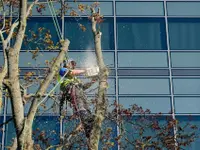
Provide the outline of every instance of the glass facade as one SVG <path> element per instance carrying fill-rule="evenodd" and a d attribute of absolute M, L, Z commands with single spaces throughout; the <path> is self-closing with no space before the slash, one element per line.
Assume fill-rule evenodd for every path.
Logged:
<path fill-rule="evenodd" d="M 102 32 L 102 48 L 105 62 L 110 69 L 108 96 L 110 101 L 116 100 L 126 108 L 133 104 L 138 104 L 138 105 L 151 110 L 152 114 L 160 112 L 167 116 L 171 116 L 183 123 L 192 122 L 200 127 L 200 55 L 200 0 L 196 0 L 192 1 L 188 0 L 126 0 L 105 0 L 100 2 L 101 11 L 104 16 L 104 21 L 99 26 Z M 71 41 L 69 49 L 69 56 L 77 60 L 78 67 L 82 67 L 83 63 L 88 56 L 93 57 L 94 53 L 93 35 L 91 29 L 91 24 L 88 20 L 87 16 L 77 17 L 72 17 L 67 13 L 63 19 L 59 19 L 59 25 L 62 30 L 62 35 Z M 21 52 L 20 67 L 22 75 L 27 71 L 30 71 L 30 65 L 45 68 L 45 60 L 51 59 L 57 55 L 58 51 L 53 52 L 45 51 L 39 55 L 38 60 L 32 60 L 32 54 L 25 51 L 31 48 L 24 45 Z M 42 15 L 33 10 L 33 16 L 28 20 L 27 35 L 29 28 L 36 31 L 39 27 L 44 27 L 51 31 L 54 43 L 58 41 L 58 37 L 52 19 L 51 14 L 48 9 Z M 60 128 L 60 124 L 56 124 L 58 117 L 51 109 L 35 119 L 43 124 L 52 124 L 45 132 L 54 129 L 58 135 L 62 131 L 67 127 Z M 0 131 L 0 141 L 2 141 L 2 146 L 6 145 L 10 142 L 13 131 L 13 123 L 4 126 L 2 131 Z M 11 113 L 10 103 L 6 98 L 4 111 L 0 113 L 0 123 L 9 118 Z M 200 146 L 198 139 L 189 147 L 186 148 L 189 150 L 198 150 Z M 56 145 L 59 140 L 58 136 L 50 134 Z M 79 28 L 80 23 L 86 27 L 85 33 Z M 60 4 L 54 2 L 54 7 L 57 9 L 61 8 Z M 3 64 L 2 52 L 0 52 L 0 64 Z M 92 2 L 81 0 L 81 3 L 89 4 Z M 195 116 L 190 121 L 187 116 Z M 48 106 L 51 107 L 52 101 L 48 101 Z M 34 87 L 28 91 L 35 91 Z M 113 149 L 120 149 L 116 145 Z M 117 136 L 119 131 L 115 130 Z M 87 95 L 92 95 L 95 93 L 90 93 Z M 33 43 L 32 47 L 37 46 Z"/>

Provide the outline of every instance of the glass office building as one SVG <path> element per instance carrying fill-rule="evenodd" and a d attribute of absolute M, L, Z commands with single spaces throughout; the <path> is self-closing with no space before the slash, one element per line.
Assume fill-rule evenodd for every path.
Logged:
<path fill-rule="evenodd" d="M 191 122 L 200 126 L 200 31 L 200 0 L 119 0 L 103 0 L 98 2 L 100 2 L 101 12 L 104 16 L 104 20 L 100 26 L 102 33 L 102 48 L 105 62 L 110 69 L 108 96 L 110 101 L 117 100 L 121 104 L 128 108 L 132 104 L 137 104 L 145 108 L 150 109 L 152 113 L 156 113 L 161 112 L 164 116 L 168 115 L 173 117 L 184 123 Z M 93 36 L 91 29 L 91 24 L 88 20 L 87 16 L 77 17 L 72 17 L 67 13 L 63 19 L 59 19 L 59 23 L 63 36 L 71 41 L 69 49 L 69 56 L 76 60 L 80 68 L 88 55 L 93 56 L 94 52 Z M 33 10 L 33 15 L 28 21 L 28 29 L 36 30 L 40 27 L 48 28 L 51 32 L 54 42 L 59 40 L 53 23 L 51 14 L 47 6 L 46 11 L 40 14 Z M 37 61 L 31 59 L 32 55 L 26 52 L 27 47 L 23 45 L 23 50 L 21 51 L 20 66 L 22 74 L 29 70 L 28 61 L 33 65 L 38 65 L 42 68 L 45 66 L 43 62 L 56 56 L 58 51 L 53 52 L 45 51 L 39 56 Z M 40 125 L 44 130 L 48 124 L 49 130 L 55 130 L 59 136 L 63 129 L 58 120 L 58 116 L 49 110 L 40 116 L 36 117 L 36 121 L 35 126 Z M 11 141 L 13 134 L 13 123 L 3 126 L 3 130 L 0 133 L 0 138 L 2 142 L 2 146 L 8 145 Z M 5 105 L 4 109 L 1 113 L 0 124 L 11 116 L 10 102 L 5 100 Z M 199 139 L 186 149 L 194 150 L 198 150 L 200 146 Z M 85 33 L 79 28 L 79 23 L 84 25 L 87 29 Z M 52 134 L 53 141 L 59 141 L 58 136 Z M 94 2 L 81 0 L 82 4 L 91 4 Z M 60 9 L 60 3 L 54 3 L 55 9 Z M 2 64 L 2 52 L 0 52 L 0 64 Z M 188 119 L 188 115 L 192 116 L 192 120 Z M 72 2 L 68 2 L 75 6 Z M 120 149 L 116 147 L 112 149 Z M 52 102 L 47 105 L 50 106 Z"/>

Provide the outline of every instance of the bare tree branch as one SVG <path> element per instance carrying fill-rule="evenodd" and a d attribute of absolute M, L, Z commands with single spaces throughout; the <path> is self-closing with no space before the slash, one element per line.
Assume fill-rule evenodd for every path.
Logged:
<path fill-rule="evenodd" d="M 14 22 L 16 23 L 13 23 L 10 29 L 10 31 L 5 41 L 6 45 L 9 43 L 12 37 L 12 35 L 14 31 L 14 30 L 19 24 L 19 22 Z"/>
<path fill-rule="evenodd" d="M 19 25 L 19 23 L 17 20 L 16 22 L 12 24 L 9 34 L 5 41 L 7 45 L 10 40 L 11 40 L 12 36 L 13 33 L 15 28 Z M 22 17 L 24 18 L 22 19 L 21 17 L 21 20 L 23 20 L 25 19 L 29 16 L 31 11 L 33 7 L 38 1 L 39 0 L 35 0 L 28 8 L 26 12 L 26 15 Z M 23 13 L 25 13 L 24 11 Z"/>
<path fill-rule="evenodd" d="M 0 29 L 0 37 L 3 44 L 4 41 L 4 37 L 2 31 Z"/>
<path fill-rule="evenodd" d="M 3 14 L 3 25 L 1 29 L 1 31 L 4 29 L 5 25 L 5 11 Z"/>
<path fill-rule="evenodd" d="M 53 148 L 56 148 L 56 150 L 61 150 L 59 149 L 65 148 L 65 149 L 69 147 L 69 146 L 73 144 L 74 143 L 70 143 L 70 140 L 71 138 L 76 136 L 82 129 L 82 124 L 81 123 L 66 137 L 64 138 L 67 140 L 64 140 L 63 144 L 56 145 L 52 145 L 47 148 L 46 150 L 49 150 Z"/>
<path fill-rule="evenodd" d="M 44 96 L 45 92 L 46 91 L 48 87 L 55 75 L 57 73 L 61 63 L 62 63 L 66 52 L 68 51 L 68 46 L 69 48 L 70 41 L 66 39 L 63 43 L 62 41 L 62 47 L 60 52 L 51 68 L 51 69 L 48 75 L 41 84 L 36 94 L 36 95 L 35 99 L 34 99 L 30 109 L 28 113 L 28 122 L 29 120 L 30 124 L 32 124 L 38 107 L 38 103 L 41 101 L 43 96 Z"/>
<path fill-rule="evenodd" d="M 4 122 L 0 124 L 0 128 L 4 125 L 8 124 L 9 122 L 13 120 L 13 118 L 10 118 Z"/>
<path fill-rule="evenodd" d="M 17 138 L 14 138 L 13 144 L 9 147 L 8 148 L 7 146 L 8 150 L 16 150 L 17 148 Z"/>
<path fill-rule="evenodd" d="M 27 18 L 29 16 L 32 9 L 35 4 L 37 4 L 38 0 L 36 0 L 28 7 L 26 15 Z"/>
<path fill-rule="evenodd" d="M 6 75 L 8 71 L 8 60 L 7 56 L 8 58 L 7 53 L 5 47 L 5 43 L 3 35 L 1 31 L 0 32 L 0 36 L 2 41 L 3 47 L 3 49 L 4 63 L 2 67 L 2 70 L 0 72 L 0 111 L 3 105 L 3 98 L 2 100 L 3 97 L 3 93 L 2 95 L 3 89 L 3 81 L 6 76 Z"/>

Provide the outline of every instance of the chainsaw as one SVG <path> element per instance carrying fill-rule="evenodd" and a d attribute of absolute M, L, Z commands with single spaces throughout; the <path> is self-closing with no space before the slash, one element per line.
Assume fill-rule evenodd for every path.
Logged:
<path fill-rule="evenodd" d="M 99 67 L 97 66 L 92 66 L 94 67 L 87 68 L 86 71 L 86 76 L 91 77 L 97 76 L 99 72 Z"/>

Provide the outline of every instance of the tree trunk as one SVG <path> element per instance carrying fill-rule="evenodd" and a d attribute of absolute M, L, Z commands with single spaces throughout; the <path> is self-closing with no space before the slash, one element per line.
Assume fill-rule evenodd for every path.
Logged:
<path fill-rule="evenodd" d="M 98 148 L 100 137 L 101 129 L 107 107 L 107 101 L 106 97 L 107 91 L 107 86 L 108 70 L 104 63 L 102 51 L 101 46 L 101 37 L 102 33 L 101 32 L 96 30 L 96 20 L 95 16 L 100 17 L 100 9 L 96 14 L 93 8 L 92 10 L 92 29 L 94 37 L 95 49 L 97 60 L 98 65 L 100 70 L 99 77 L 99 81 L 98 96 L 94 122 L 92 129 L 91 134 L 89 141 L 89 149 L 92 150 L 98 150 Z"/>
<path fill-rule="evenodd" d="M 18 146 L 19 149 L 23 149 L 24 138 L 23 137 L 24 121 L 24 111 L 22 99 L 20 88 L 19 77 L 18 63 L 19 61 L 18 59 L 19 55 L 17 51 L 12 48 L 10 48 L 8 55 L 8 74 L 9 84 L 10 82 L 8 89 L 9 87 L 9 91 L 11 98 L 11 104 L 13 116 L 17 136 Z"/>
<path fill-rule="evenodd" d="M 31 108 L 29 110 L 28 115 L 25 122 L 24 128 L 25 135 L 24 137 L 26 149 L 28 150 L 33 148 L 32 131 L 32 127 L 34 118 L 36 114 L 36 112 L 39 106 L 40 106 L 40 102 L 41 102 L 46 91 L 49 85 L 55 76 L 59 69 L 61 63 L 63 62 L 66 51 L 67 52 L 70 42 L 70 41 L 66 39 L 63 43 L 62 46 L 61 50 L 54 63 L 51 68 L 49 73 L 42 83 L 41 83 L 40 87 L 37 92 L 35 98 L 32 103 Z"/>

